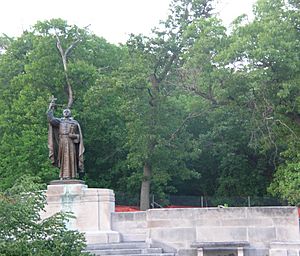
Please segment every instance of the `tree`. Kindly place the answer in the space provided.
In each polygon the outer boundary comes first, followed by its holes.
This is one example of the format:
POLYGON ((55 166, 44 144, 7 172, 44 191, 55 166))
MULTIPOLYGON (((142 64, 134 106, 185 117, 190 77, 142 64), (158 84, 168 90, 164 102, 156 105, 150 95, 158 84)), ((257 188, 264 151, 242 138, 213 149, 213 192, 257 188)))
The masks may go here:
POLYGON ((298 141, 293 141, 288 150, 284 151, 281 155, 285 160, 277 169, 272 182, 269 188, 270 192, 274 195, 278 196, 285 200, 287 200, 290 204, 300 206, 300 181, 299 148, 298 141))
POLYGON ((88 255, 81 252, 85 247, 85 242, 84 235, 76 231, 67 230, 66 223, 71 216, 71 214, 59 213, 45 220, 40 220, 40 213, 43 209, 45 204, 45 195, 42 190, 42 185, 37 185, 30 176, 23 176, 15 182, 14 186, 0 194, 0 255, 10 255, 14 256, 21 255, 27 256, 34 255, 56 255, 63 256, 88 255))
MULTIPOLYGON (((150 185, 154 172, 158 171, 157 175, 161 177, 161 181, 164 186, 169 182, 171 173, 182 173, 185 177, 189 176, 185 170, 187 170, 183 163, 183 152, 188 148, 182 149, 188 144, 189 138, 187 134, 185 143, 183 137, 183 133, 174 133, 181 124, 184 119, 185 111, 180 111, 180 100, 176 101, 175 88, 174 71, 179 67, 182 60, 181 56, 191 42, 193 38, 185 38, 184 35, 187 29, 195 20, 209 16, 211 9, 210 0, 206 1, 197 1, 184 0, 172 2, 168 19, 160 24, 161 28, 153 29, 153 36, 149 38, 140 35, 131 37, 127 43, 129 53, 129 63, 122 73, 126 73, 123 78, 122 83, 126 83, 131 91, 132 95, 126 99, 127 103, 126 112, 130 113, 127 118, 129 158, 132 165, 136 168, 142 166, 143 170, 140 198, 140 208, 144 210, 149 208, 150 185), (128 75, 134 73, 134 77, 125 77, 128 75), (176 168, 171 171, 171 166, 176 168), (174 134, 172 139, 168 138, 174 134), (174 158, 171 156, 173 150, 174 158), (168 161, 169 166, 165 165, 168 161), (181 172, 177 169, 181 168, 181 172)), ((185 124, 181 126, 184 128, 185 124)))
POLYGON ((296 203, 297 186, 291 186, 289 177, 297 174, 296 162, 292 163, 298 159, 290 152, 299 150, 297 143, 293 143, 299 135, 299 80, 299 46, 298 42, 299 38, 299 7, 295 2, 290 1, 293 6, 288 4, 288 2, 279 0, 274 1, 260 0, 255 7, 255 18, 253 22, 244 26, 239 25, 236 29, 233 35, 235 39, 235 49, 237 53, 235 60, 239 59, 246 60, 244 67, 244 77, 250 78, 250 84, 249 99, 247 103, 252 112, 253 140, 257 142, 261 149, 265 151, 272 151, 273 164, 276 169, 274 182, 269 189, 277 195, 281 193, 285 199, 289 198, 291 203, 296 203))
MULTIPOLYGON (((299 131, 298 116, 299 80, 298 45, 299 12, 296 5, 292 7, 283 1, 260 0, 255 7, 255 18, 253 22, 246 22, 243 16, 236 20, 233 26, 233 32, 228 36, 216 24, 212 26, 203 25, 208 36, 199 37, 187 57, 190 59, 184 69, 185 75, 189 82, 186 89, 210 103, 210 112, 207 117, 218 117, 211 121, 210 136, 206 137, 207 143, 214 146, 213 142, 220 138, 218 151, 219 167, 224 174, 219 174, 219 188, 221 193, 229 193, 244 194, 243 190, 250 187, 254 188, 254 193, 266 193, 266 188, 272 180, 274 171, 277 167, 280 174, 275 174, 275 185, 280 179, 285 181, 283 169, 292 177, 297 169, 293 166, 289 157, 291 144, 294 151, 297 147, 293 142, 298 136, 299 131), (238 188, 238 183, 242 186, 234 191, 234 187, 238 188), (239 179, 234 181, 234 175, 239 179), (223 130, 221 134, 216 131, 223 130), (250 184, 260 184, 255 186, 250 184)), ((278 196, 280 188, 286 199, 288 189, 282 189, 290 187, 289 192, 293 195, 296 187, 289 186, 288 179, 278 187, 272 185, 270 191, 275 189, 278 196)))
POLYGON ((179 71, 182 88, 193 100, 193 111, 201 114, 190 123, 188 129, 199 140, 202 150, 197 159, 189 164, 201 174, 203 182, 200 186, 194 181, 189 182, 190 193, 197 195, 233 196, 262 195, 266 194, 266 185, 270 179, 267 172, 269 164, 263 164, 267 157, 248 147, 251 136, 251 129, 249 122, 251 114, 246 107, 249 80, 245 78, 244 72, 237 70, 228 58, 233 42, 231 37, 218 19, 214 17, 196 22, 189 29, 186 36, 190 34, 195 35, 193 46, 189 48, 184 57, 186 61, 179 71))

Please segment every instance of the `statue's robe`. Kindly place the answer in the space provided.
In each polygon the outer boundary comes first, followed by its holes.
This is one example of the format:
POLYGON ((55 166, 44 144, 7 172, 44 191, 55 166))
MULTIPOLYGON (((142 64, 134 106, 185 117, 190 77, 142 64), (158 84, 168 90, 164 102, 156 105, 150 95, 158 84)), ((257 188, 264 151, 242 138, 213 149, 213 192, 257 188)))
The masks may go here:
POLYGON ((53 115, 53 111, 49 109, 47 116, 48 116, 49 126, 48 139, 49 157, 53 165, 60 168, 60 179, 72 179, 78 177, 79 172, 83 172, 83 158, 84 148, 81 129, 78 122, 72 118, 55 118, 53 115), (70 138, 69 134, 76 134, 75 138, 70 138))

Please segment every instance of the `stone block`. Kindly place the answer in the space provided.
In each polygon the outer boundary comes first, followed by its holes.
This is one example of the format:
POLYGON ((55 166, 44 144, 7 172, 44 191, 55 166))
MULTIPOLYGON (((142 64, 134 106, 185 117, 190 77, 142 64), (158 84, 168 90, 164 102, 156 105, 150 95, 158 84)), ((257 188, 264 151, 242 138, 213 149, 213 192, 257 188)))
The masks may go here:
POLYGON ((146 212, 142 211, 140 212, 133 212, 135 222, 136 221, 146 221, 146 212))
POLYGON ((248 247, 245 251, 245 256, 269 256, 269 248, 265 249, 267 248, 252 248, 248 249, 248 247))
POLYGON ((112 216, 113 221, 119 222, 123 222, 132 221, 134 220, 134 214, 130 212, 121 212, 117 213, 113 213, 112 216))
POLYGON ((116 221, 112 223, 112 229, 123 230, 139 229, 143 229, 147 228, 147 222, 143 221, 138 221, 116 222, 116 221))
POLYGON ((255 242, 261 242, 268 243, 271 241, 277 240, 276 239, 276 232, 275 227, 261 227, 263 228, 257 227, 249 227, 248 230, 248 238, 250 243, 255 242))
POLYGON ((171 227, 171 228, 173 227, 172 222, 171 220, 153 220, 152 222, 152 220, 147 222, 147 227, 151 229, 152 228, 160 228, 167 227, 167 228, 171 227))
POLYGON ((131 234, 121 233, 121 241, 126 242, 133 242, 131 241, 135 242, 144 241, 147 239, 147 235, 145 234, 131 234))
POLYGON ((270 247, 271 249, 286 250, 295 250, 300 252, 300 240, 296 240, 298 241, 282 241, 272 242, 270 243, 270 247))
POLYGON ((276 218, 272 218, 273 224, 275 226, 296 226, 298 223, 298 219, 293 216, 285 216, 287 217, 276 218))
POLYGON ((179 228, 173 227, 175 228, 156 228, 150 229, 149 234, 151 238, 160 241, 165 241, 166 243, 170 242, 174 242, 189 241, 189 243, 193 242, 196 238, 195 229, 193 228, 179 228))
POLYGON ((189 244, 185 241, 179 241, 175 242, 170 242, 166 243, 169 244, 167 245, 175 249, 176 251, 180 249, 184 249, 189 248, 189 244))
POLYGON ((299 231, 298 229, 293 226, 289 225, 285 227, 279 226, 281 227, 276 227, 276 241, 289 241, 300 240, 299 231))
POLYGON ((231 207, 227 208, 208 208, 207 211, 207 218, 212 218, 217 219, 215 218, 222 219, 245 219, 246 217, 246 208, 242 207, 231 207))
POLYGON ((198 219, 207 218, 207 208, 183 208, 185 209, 181 209, 182 220, 183 219, 195 220, 198 219))
POLYGON ((190 228, 194 227, 194 222, 193 220, 185 219, 174 219, 172 220, 149 220, 148 223, 148 228, 171 228, 175 227, 190 228))
POLYGON ((297 215, 297 208, 295 207, 248 207, 246 211, 248 219, 249 218, 285 218, 288 216, 292 217, 293 218, 292 216, 296 217, 297 215))
POLYGON ((230 227, 226 228, 222 227, 197 227, 196 230, 196 234, 197 240, 195 241, 204 242, 215 242, 236 241, 246 241, 247 239, 247 230, 246 228, 236 227, 230 227))
POLYGON ((177 253, 178 255, 179 256, 197 256, 197 250, 195 249, 179 249, 177 253))
POLYGON ((147 220, 153 220, 172 219, 186 219, 190 217, 193 213, 194 212, 193 210, 195 209, 188 209, 192 211, 191 212, 186 210, 187 209, 151 209, 146 212, 147 216, 147 220))
POLYGON ((206 219, 202 218, 204 219, 197 219, 193 221, 193 226, 197 227, 201 226, 202 227, 217 227, 222 225, 222 220, 213 218, 204 218, 206 219))
POLYGON ((262 218, 256 219, 258 218, 251 219, 253 218, 249 218, 237 219, 233 218, 231 219, 224 219, 220 220, 222 226, 231 226, 250 227, 262 227, 260 226, 269 227, 273 227, 274 225, 272 219, 262 218))
POLYGON ((269 252, 269 256, 288 256, 288 254, 287 250, 283 249, 282 250, 280 249, 270 249, 269 252))
POLYGON ((118 229, 117 231, 127 234, 147 234, 148 230, 146 229, 141 229, 134 228, 130 229, 126 229, 122 230, 118 229))
POLYGON ((120 235, 118 232, 110 231, 97 231, 93 232, 89 231, 90 232, 84 232, 87 244, 95 244, 114 243, 119 243, 120 241, 120 235))
POLYGON ((299 256, 300 255, 300 251, 296 250, 288 250, 288 256, 299 256))

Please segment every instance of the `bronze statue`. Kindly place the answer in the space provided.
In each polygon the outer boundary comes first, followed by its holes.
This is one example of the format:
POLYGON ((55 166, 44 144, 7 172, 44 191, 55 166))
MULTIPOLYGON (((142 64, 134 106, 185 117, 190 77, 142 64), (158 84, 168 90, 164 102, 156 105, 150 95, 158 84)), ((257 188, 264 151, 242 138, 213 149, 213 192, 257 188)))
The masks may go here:
POLYGON ((83 172, 83 158, 84 148, 81 129, 79 123, 71 117, 71 113, 70 109, 63 109, 63 118, 58 118, 54 117, 55 99, 56 98, 52 98, 47 114, 48 119, 49 123, 48 140, 49 156, 53 165, 60 168, 60 174, 59 176, 61 180, 66 179, 73 179, 82 176, 83 172))

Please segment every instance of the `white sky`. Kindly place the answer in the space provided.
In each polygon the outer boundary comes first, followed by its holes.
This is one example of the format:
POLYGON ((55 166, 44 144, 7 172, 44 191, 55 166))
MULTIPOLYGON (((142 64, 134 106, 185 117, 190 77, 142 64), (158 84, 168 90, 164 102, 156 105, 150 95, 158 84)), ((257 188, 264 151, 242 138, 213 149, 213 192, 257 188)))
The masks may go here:
MULTIPOLYGON (((75 24, 81 27, 89 25, 90 30, 99 36, 103 37, 110 42, 114 43, 125 42, 129 33, 141 33, 146 34, 150 32, 152 28, 158 25, 159 20, 164 20, 167 16, 170 0, 73 0, 0 0, 1 15, 0 16, 0 34, 4 33, 10 36, 17 36, 21 35, 22 31, 28 29, 39 20, 41 21, 53 18, 61 18, 68 21, 69 24, 75 24)), ((226 26, 235 18, 243 13, 251 13, 253 3, 257 0, 220 0, 217 9, 226 26)))

